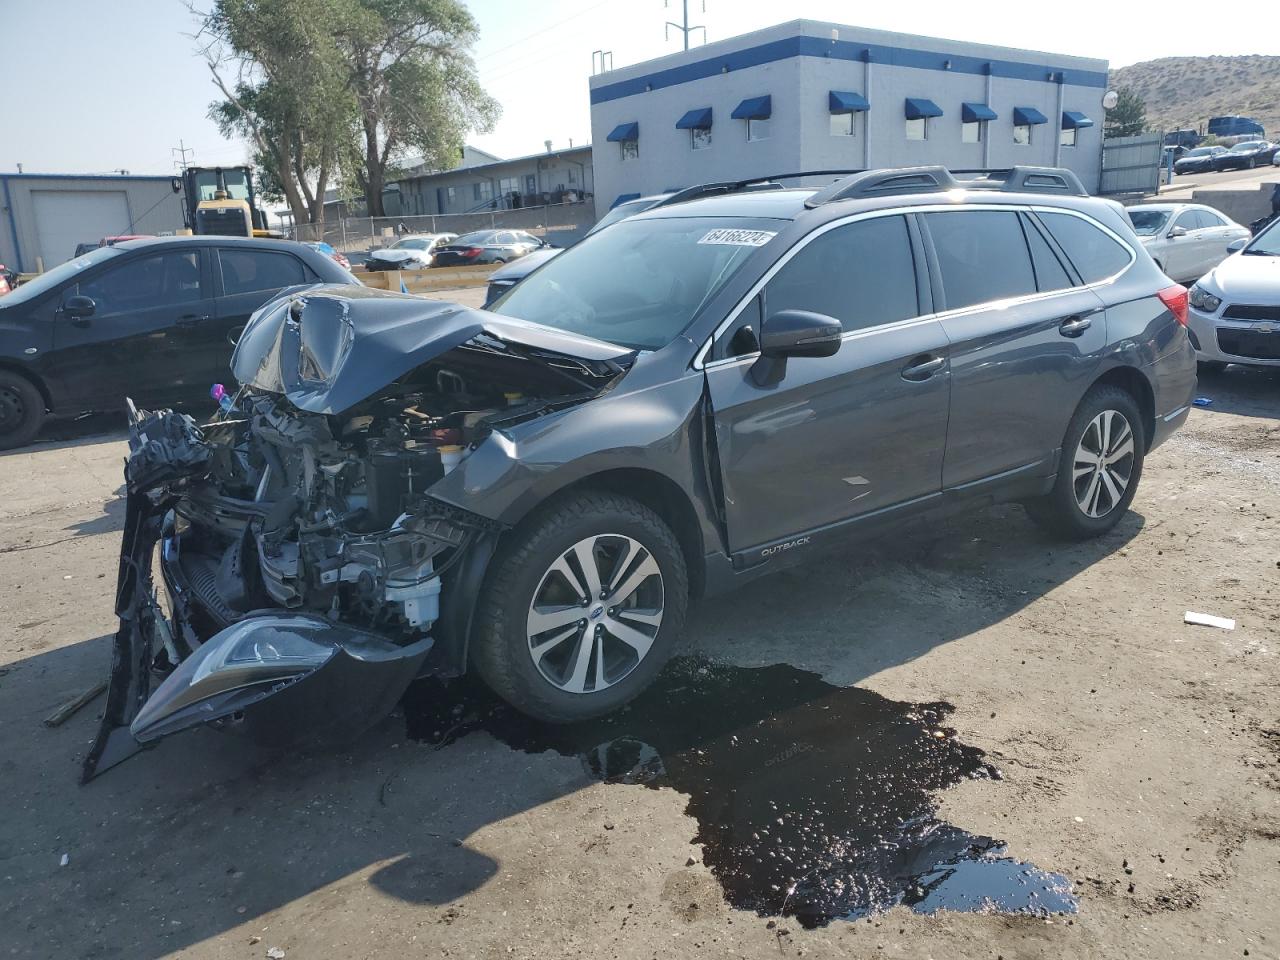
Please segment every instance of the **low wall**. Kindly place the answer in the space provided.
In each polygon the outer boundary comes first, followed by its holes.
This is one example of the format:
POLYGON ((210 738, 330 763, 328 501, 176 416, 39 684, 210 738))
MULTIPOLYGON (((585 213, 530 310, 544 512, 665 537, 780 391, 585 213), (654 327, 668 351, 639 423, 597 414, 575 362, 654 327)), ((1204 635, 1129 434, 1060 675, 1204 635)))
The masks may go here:
MULTIPOLYGON (((1238 223, 1247 226, 1252 222, 1262 217, 1271 215, 1271 198, 1276 181, 1263 182, 1255 189, 1195 189, 1191 200, 1214 208, 1238 223)), ((1280 170, 1276 179, 1280 182, 1280 170)))

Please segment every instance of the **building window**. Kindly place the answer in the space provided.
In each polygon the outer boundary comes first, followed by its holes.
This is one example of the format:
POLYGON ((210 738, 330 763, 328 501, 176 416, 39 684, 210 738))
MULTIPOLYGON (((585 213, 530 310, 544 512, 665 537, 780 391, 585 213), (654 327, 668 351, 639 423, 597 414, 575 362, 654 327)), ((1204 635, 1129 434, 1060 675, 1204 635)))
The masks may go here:
POLYGON ((620 156, 622 161, 638 159, 639 154, 638 147, 638 140, 633 139, 631 140, 624 140, 620 141, 620 156))
POLYGON ((1015 124, 1013 128, 1013 143, 1021 145, 1027 145, 1031 144, 1032 128, 1031 124, 1015 124))
POLYGON ((508 196, 512 194, 516 194, 520 193, 519 180, 517 177, 502 178, 499 183, 499 191, 501 196, 508 196))
POLYGON ((983 137, 983 121, 970 121, 962 123, 962 143, 980 143, 983 137))
POLYGON ((853 136, 855 132, 855 114, 851 112, 845 113, 834 113, 830 115, 830 134, 833 136, 853 136))
POLYGON ((568 183, 572 185, 576 183, 576 170, 571 166, 567 168, 567 175, 568 183))
POLYGON ((478 202, 483 201, 489 201, 492 197, 492 184, 486 180, 473 184, 473 200, 478 202))
POLYGON ((907 140, 918 141, 923 141, 927 139, 927 124, 928 118, 924 117, 909 119, 905 120, 905 135, 907 140))
POLYGON ((711 143, 711 130, 708 126, 707 128, 690 128, 691 146, 691 150, 701 150, 710 147, 711 143))
POLYGON ((450 185, 447 189, 447 200, 450 207, 454 206, 456 199, 456 188, 450 185))
POLYGON ((1077 145, 1077 132, 1076 127, 1061 129, 1059 141, 1060 145, 1073 147, 1077 145))
POLYGON ((748 118, 746 122, 747 124, 747 141, 754 141, 768 139, 771 134, 771 118, 748 118))

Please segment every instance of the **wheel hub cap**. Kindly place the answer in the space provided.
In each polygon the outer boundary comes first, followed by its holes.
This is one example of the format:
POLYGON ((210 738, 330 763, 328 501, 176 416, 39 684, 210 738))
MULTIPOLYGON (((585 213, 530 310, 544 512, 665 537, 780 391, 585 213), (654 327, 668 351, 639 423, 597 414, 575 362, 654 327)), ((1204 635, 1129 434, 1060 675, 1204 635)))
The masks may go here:
POLYGON ((600 534, 583 539, 562 554, 542 576, 529 607, 526 626, 529 655, 542 676, 559 689, 576 694, 596 693, 624 679, 643 661, 660 629, 664 608, 663 577, 654 556, 634 538, 618 534, 600 534))

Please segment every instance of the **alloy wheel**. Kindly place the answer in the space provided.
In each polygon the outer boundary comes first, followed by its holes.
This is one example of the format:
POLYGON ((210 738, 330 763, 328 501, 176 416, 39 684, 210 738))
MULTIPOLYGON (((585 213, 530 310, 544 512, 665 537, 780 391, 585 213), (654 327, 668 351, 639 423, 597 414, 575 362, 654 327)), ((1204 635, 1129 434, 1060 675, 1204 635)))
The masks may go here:
POLYGON ((1130 423, 1123 414, 1115 410, 1104 410, 1095 417, 1084 430, 1074 455, 1073 470, 1073 484, 1076 501, 1082 512, 1090 518, 1100 518, 1110 513, 1122 500, 1131 480, 1135 461, 1134 435, 1130 423))
POLYGON ((547 681, 567 693, 584 694, 597 692, 618 683, 638 667, 648 653, 660 629, 664 608, 664 587, 662 573, 654 556, 637 540, 621 534, 599 534, 580 540, 553 562, 540 579, 528 611, 527 624, 528 651, 536 667, 547 681))

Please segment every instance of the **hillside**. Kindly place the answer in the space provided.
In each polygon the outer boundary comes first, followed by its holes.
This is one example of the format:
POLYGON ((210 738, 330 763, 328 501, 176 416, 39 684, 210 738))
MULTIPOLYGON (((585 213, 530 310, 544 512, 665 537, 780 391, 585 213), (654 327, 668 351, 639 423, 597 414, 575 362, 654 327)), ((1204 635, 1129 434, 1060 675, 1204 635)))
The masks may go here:
POLYGON ((1112 87, 1129 86, 1145 99, 1147 120, 1153 130, 1203 129, 1210 116, 1236 114, 1253 117, 1263 124, 1272 139, 1280 137, 1280 56, 1249 55, 1245 56, 1171 57, 1138 63, 1111 71, 1112 87))

